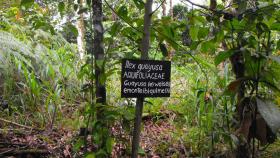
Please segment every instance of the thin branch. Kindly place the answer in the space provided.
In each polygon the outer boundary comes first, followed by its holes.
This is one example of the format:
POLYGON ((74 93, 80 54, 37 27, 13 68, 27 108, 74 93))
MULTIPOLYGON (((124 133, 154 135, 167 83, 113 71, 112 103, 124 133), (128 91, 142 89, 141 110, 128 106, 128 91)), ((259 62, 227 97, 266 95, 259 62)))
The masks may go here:
POLYGON ((160 5, 153 11, 152 11, 151 15, 155 13, 165 2, 167 0, 162 0, 160 5))
POLYGON ((216 10, 215 10, 203 5, 197 4, 189 0, 184 0, 186 1, 192 5, 194 6, 208 10, 216 12, 216 10))
POLYGON ((41 129, 37 129, 33 127, 28 126, 19 124, 15 122, 10 121, 2 118, 0 118, 0 121, 11 124, 21 127, 32 130, 43 131, 41 129))
POLYGON ((135 27, 131 24, 125 19, 123 17, 119 15, 118 14, 112 6, 105 0, 104 0, 106 4, 117 16, 132 28, 137 31, 141 33, 142 33, 144 32, 135 27))

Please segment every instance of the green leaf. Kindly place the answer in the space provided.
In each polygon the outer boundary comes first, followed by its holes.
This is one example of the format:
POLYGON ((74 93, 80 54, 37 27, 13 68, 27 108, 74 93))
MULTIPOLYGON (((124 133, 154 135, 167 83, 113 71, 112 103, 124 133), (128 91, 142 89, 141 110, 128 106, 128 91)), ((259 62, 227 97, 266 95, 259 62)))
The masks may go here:
POLYGON ((211 41, 204 41, 206 42, 202 42, 201 45, 201 51, 204 52, 209 52, 215 49, 215 44, 211 41))
POLYGON ((104 60, 102 59, 97 59, 96 62, 96 66, 100 69, 102 69, 104 64, 104 60))
POLYGON ((120 23, 118 22, 113 22, 115 23, 111 26, 111 30, 109 32, 112 37, 114 37, 119 30, 120 32, 119 27, 120 29, 120 23))
POLYGON ((88 6, 91 6, 91 0, 86 0, 88 6))
POLYGON ((196 26, 191 26, 190 29, 190 35, 192 39, 193 40, 197 40, 197 36, 199 31, 199 28, 196 26))
POLYGON ((104 85, 107 79, 107 78, 106 74, 102 74, 104 73, 100 74, 99 79, 100 84, 103 85, 104 85))
POLYGON ((216 66, 218 65, 225 60, 230 57, 234 54, 234 51, 233 50, 229 50, 227 51, 223 51, 221 52, 216 56, 214 61, 216 66))
POLYGON ((271 31, 272 30, 280 31, 280 22, 276 22, 278 23, 273 23, 270 27, 271 31))
POLYGON ((63 13, 65 9, 65 3, 63 2, 59 2, 58 7, 58 11, 61 13, 63 13))
POLYGON ((236 19, 233 19, 232 21, 232 25, 234 29, 239 30, 243 30, 247 28, 246 25, 245 21, 243 20, 240 21, 236 19))
POLYGON ((121 18, 126 18, 128 15, 128 10, 126 6, 124 5, 120 7, 117 12, 119 16, 123 17, 121 18))
POLYGON ((79 151, 82 146, 84 143, 85 142, 81 139, 77 139, 79 140, 75 143, 74 142, 74 147, 73 148, 75 152, 79 151))
POLYGON ((215 41, 217 42, 221 42, 224 38, 224 32, 225 31, 221 30, 215 35, 215 41))
POLYGON ((111 137, 108 137, 106 141, 106 147, 107 153, 111 153, 113 149, 114 141, 111 137))
POLYGON ((139 146, 138 153, 139 155, 144 156, 145 155, 145 151, 141 148, 139 146))
POLYGON ((260 22, 256 24, 256 28, 259 34, 263 34, 261 33, 266 32, 270 31, 268 27, 265 23, 260 22))
POLYGON ((209 28, 200 28, 198 32, 197 37, 199 39, 205 38, 209 33, 209 28))
POLYGON ((78 31, 76 27, 74 25, 70 24, 68 26, 72 33, 76 36, 78 36, 78 31))
POLYGON ((142 10, 143 9, 145 5, 143 1, 141 0, 133 0, 133 1, 139 10, 142 10))
POLYGON ((94 153, 91 153, 87 154, 85 158, 96 158, 95 154, 94 153))
POLYGON ((21 1, 20 5, 28 8, 32 6, 34 2, 34 0, 21 0, 21 1))

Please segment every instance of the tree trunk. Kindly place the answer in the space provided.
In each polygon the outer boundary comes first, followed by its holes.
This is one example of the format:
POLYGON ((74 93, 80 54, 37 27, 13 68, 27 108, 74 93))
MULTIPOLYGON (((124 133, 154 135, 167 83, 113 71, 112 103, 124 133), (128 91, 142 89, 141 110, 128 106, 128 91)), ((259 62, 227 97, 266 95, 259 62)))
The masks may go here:
MULTIPOLYGON (((240 51, 236 53, 230 58, 230 60, 232 65, 233 71, 237 80, 242 78, 245 77, 245 66, 243 53, 240 51)), ((242 104, 242 101, 245 96, 246 87, 245 86, 242 82, 237 93, 237 116, 239 120, 240 124, 240 128, 238 130, 244 126, 244 120, 246 120, 248 114, 246 113, 243 114, 244 108, 244 104, 242 104)), ((245 141, 245 143, 241 137, 239 143, 237 146, 236 157, 239 158, 247 158, 251 157, 251 153, 250 149, 249 142, 245 141)), ((240 7, 243 5, 239 5, 243 2, 240 0, 233 0, 233 3, 238 5, 238 7, 234 11, 237 18, 239 17, 239 14, 246 10, 246 7, 240 7)), ((239 46, 235 46, 238 47, 234 49, 240 49, 239 46)))
MULTIPOLYGON (((148 59, 148 53, 150 46, 150 31, 152 15, 152 8, 153 0, 147 0, 145 6, 144 24, 144 28, 141 48, 141 59, 146 60, 148 59)), ((144 98, 137 98, 135 114, 136 117, 135 120, 133 135, 132 148, 132 153, 131 157, 133 158, 137 158, 139 145, 140 137, 141 126, 142 116, 143 106, 144 98)))
MULTIPOLYGON (((77 38, 78 52, 79 50, 80 59, 84 59, 85 53, 85 33, 84 18, 84 13, 81 13, 79 16, 79 18, 77 22, 78 37, 77 38)), ((83 8, 84 4, 84 0, 80 0, 79 3, 80 7, 83 8)))
POLYGON ((173 0, 170 0, 170 8, 169 13, 171 18, 173 19, 173 0))
POLYGON ((93 19, 94 33, 93 47, 95 60, 95 76, 96 96, 96 103, 106 104, 106 92, 105 83, 101 83, 100 81, 100 77, 105 74, 104 73, 104 72, 103 64, 96 64, 99 63, 104 63, 104 49, 103 38, 104 30, 102 22, 103 17, 102 8, 102 0, 92 0, 93 19))
POLYGON ((166 0, 163 0, 162 5, 162 16, 166 16, 166 0))

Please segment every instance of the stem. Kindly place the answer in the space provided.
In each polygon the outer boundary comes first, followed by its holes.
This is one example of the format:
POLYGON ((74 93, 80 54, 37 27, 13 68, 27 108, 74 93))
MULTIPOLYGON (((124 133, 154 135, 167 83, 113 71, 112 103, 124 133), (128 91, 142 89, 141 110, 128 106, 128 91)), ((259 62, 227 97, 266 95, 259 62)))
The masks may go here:
MULTIPOLYGON (((148 54, 150 47, 150 30, 152 18, 152 8, 153 0, 147 0, 145 6, 144 25, 143 36, 141 48, 141 59, 145 60, 148 59, 148 54)), ((143 106, 144 98, 137 98, 135 116, 135 122, 133 135, 132 148, 132 153, 131 157, 133 158, 137 158, 139 145, 141 128, 142 114, 143 110, 143 106)))
POLYGON ((139 146, 140 139, 141 125, 142 118, 143 106, 144 98, 137 98, 135 114, 136 117, 135 120, 133 135, 132 148, 132 153, 131 158, 137 158, 139 146))

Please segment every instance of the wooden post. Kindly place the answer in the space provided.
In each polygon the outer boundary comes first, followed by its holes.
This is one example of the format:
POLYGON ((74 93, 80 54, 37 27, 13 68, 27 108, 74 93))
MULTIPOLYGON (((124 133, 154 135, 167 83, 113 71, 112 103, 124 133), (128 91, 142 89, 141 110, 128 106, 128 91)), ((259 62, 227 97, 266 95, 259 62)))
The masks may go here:
MULTIPOLYGON (((142 41, 141 50, 141 59, 145 60, 148 59, 148 53, 150 45, 150 28, 151 24, 152 8, 153 0, 146 0, 145 6, 144 25, 143 37, 142 41)), ((144 98, 137 98, 135 113, 135 121, 133 134, 132 149, 132 153, 131 157, 133 158, 137 158, 139 145, 141 128, 142 114, 143 110, 143 106, 144 98)))

